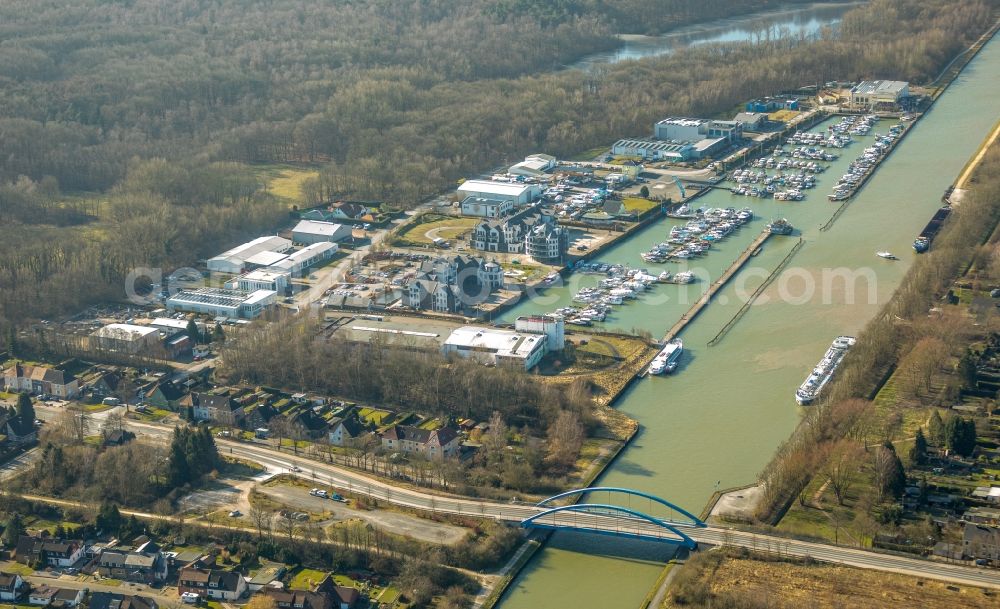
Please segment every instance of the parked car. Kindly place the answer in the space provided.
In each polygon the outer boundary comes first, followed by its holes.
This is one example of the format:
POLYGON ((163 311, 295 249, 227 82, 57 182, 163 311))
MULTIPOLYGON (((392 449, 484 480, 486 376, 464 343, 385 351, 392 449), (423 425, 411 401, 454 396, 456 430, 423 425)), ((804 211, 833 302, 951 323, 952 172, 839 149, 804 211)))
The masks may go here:
POLYGON ((185 592, 181 594, 181 598, 182 602, 189 604, 197 604, 200 600, 200 595, 196 593, 189 592, 185 592))
POLYGON ((329 499, 341 502, 346 502, 345 498, 341 495, 338 493, 332 493, 329 495, 329 499))
POLYGON ((302 471, 300 467, 296 465, 292 465, 290 468, 290 471, 293 472, 297 473, 302 471))
POLYGON ((239 517, 243 514, 238 510, 234 510, 230 512, 229 513, 229 517, 239 517))

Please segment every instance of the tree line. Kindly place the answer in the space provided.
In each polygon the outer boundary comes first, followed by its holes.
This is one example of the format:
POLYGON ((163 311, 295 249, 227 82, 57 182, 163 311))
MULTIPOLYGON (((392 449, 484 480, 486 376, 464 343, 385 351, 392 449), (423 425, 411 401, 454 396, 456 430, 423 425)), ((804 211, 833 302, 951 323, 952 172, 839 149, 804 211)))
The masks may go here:
MULTIPOLYGON (((899 411, 880 418, 869 401, 891 372, 897 371, 905 394, 916 394, 929 387, 928 376, 950 368, 959 386, 945 386, 934 404, 948 407, 972 384, 965 355, 969 341, 984 331, 972 317, 937 310, 938 302, 979 253, 982 244, 992 235, 1000 217, 1000 148, 992 147, 975 173, 975 187, 969 190, 936 239, 932 250, 917 258, 887 305, 867 324, 844 359, 823 400, 811 407, 790 439, 783 443, 757 478, 765 490, 757 515, 762 521, 772 521, 795 499, 817 472, 830 476, 830 465, 845 439, 867 452, 872 444, 888 443, 903 420, 899 411)), ((931 422, 934 441, 963 455, 971 454, 975 444, 975 422, 950 416, 946 424, 931 422)))

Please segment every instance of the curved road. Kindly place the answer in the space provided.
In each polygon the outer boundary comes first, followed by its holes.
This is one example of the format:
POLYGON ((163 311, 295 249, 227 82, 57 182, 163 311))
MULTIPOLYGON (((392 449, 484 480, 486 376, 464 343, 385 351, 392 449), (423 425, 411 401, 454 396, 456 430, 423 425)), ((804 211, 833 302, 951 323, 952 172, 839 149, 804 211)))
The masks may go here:
MULTIPOLYGON (((500 503, 459 497, 395 486, 383 480, 328 464, 277 452, 268 447, 219 439, 220 452, 255 461, 267 467, 272 473, 295 472, 299 475, 356 494, 365 495, 373 499, 417 510, 494 519, 500 521, 518 523, 545 510, 533 505, 500 503)), ((948 581, 973 586, 1000 588, 1000 571, 881 553, 714 527, 696 528, 690 525, 678 524, 694 541, 714 545, 730 545, 800 557, 809 557, 822 561, 948 581)), ((634 518, 575 512, 563 512, 540 518, 538 524, 571 528, 584 528, 611 534, 667 540, 676 538, 674 534, 652 523, 634 518)), ((160 440, 167 440, 172 432, 172 427, 128 421, 129 430, 160 440)), ((39 417, 52 418, 58 409, 38 408, 39 417)))

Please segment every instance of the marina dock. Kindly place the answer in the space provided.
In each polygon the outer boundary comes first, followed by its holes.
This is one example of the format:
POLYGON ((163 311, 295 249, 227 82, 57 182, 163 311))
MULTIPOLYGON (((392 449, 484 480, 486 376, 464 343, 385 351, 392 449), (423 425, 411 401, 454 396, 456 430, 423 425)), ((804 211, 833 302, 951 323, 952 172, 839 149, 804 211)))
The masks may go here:
POLYGON ((703 293, 687 312, 667 331, 662 340, 663 345, 677 337, 687 324, 694 320, 704 307, 708 305, 717 292, 740 270, 759 248, 765 243, 772 234, 766 229, 752 241, 749 245, 726 270, 717 280, 713 282, 707 291, 703 293))

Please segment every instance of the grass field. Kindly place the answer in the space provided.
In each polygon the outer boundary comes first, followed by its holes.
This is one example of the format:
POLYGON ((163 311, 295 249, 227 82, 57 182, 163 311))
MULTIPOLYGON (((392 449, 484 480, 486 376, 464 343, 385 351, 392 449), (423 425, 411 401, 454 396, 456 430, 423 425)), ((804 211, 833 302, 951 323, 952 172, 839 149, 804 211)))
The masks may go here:
POLYGON ((432 243, 433 238, 438 237, 448 240, 454 240, 463 234, 471 231, 479 222, 479 218, 457 218, 440 216, 433 213, 418 217, 423 221, 411 223, 402 229, 396 239, 400 242, 418 245, 428 245, 432 243))
POLYGON ((643 213, 658 206, 660 203, 639 197, 631 197, 623 199, 624 208, 627 212, 634 213, 643 213))
POLYGON ((268 191, 276 197, 287 202, 297 204, 305 203, 305 198, 300 188, 305 180, 318 176, 318 171, 307 167, 290 165, 264 165, 257 167, 257 175, 266 181, 268 191))
POLYGON ((806 607, 813 609, 838 609, 844 607, 855 609, 908 609, 918 607, 947 607, 951 609, 1000 608, 1000 596, 994 592, 986 593, 980 588, 950 585, 944 582, 881 572, 826 564, 760 560, 754 560, 735 550, 720 550, 699 553, 682 567, 662 607, 666 608, 683 607, 693 609, 716 606, 764 606, 777 608, 806 607), (732 601, 757 602, 752 604, 733 605, 732 601), (676 602, 681 594, 686 602, 676 602))

